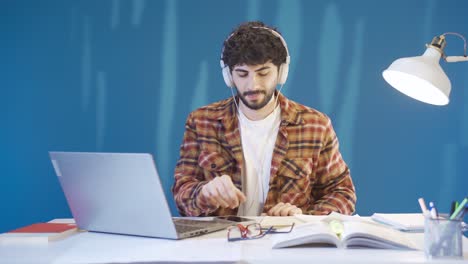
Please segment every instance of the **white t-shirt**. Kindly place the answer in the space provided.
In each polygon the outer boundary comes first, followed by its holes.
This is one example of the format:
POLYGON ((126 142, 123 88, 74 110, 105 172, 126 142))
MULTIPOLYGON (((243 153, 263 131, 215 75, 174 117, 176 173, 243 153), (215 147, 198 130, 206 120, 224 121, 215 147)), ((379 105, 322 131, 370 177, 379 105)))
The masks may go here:
POLYGON ((281 110, 278 105, 272 113, 265 118, 257 121, 249 120, 239 109, 239 120, 241 139, 245 164, 242 173, 242 189, 247 198, 246 202, 240 205, 238 212, 238 216, 258 216, 262 213, 263 208, 269 188, 270 171, 273 152, 281 120, 281 110))

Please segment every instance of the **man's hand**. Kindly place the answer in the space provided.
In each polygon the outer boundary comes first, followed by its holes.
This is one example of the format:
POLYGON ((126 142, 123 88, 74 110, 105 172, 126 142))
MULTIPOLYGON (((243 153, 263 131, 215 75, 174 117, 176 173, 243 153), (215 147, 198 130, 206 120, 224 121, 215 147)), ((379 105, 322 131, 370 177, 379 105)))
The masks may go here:
POLYGON ((233 183, 231 179, 228 175, 223 175, 223 176, 215 178, 203 186, 200 194, 206 198, 210 204, 217 207, 230 208, 236 208, 242 203, 246 201, 246 197, 233 183))
POLYGON ((267 215, 272 216, 290 216, 298 214, 302 214, 302 210, 294 205, 292 205, 289 203, 284 204, 284 203, 281 202, 276 205, 267 212, 267 215))

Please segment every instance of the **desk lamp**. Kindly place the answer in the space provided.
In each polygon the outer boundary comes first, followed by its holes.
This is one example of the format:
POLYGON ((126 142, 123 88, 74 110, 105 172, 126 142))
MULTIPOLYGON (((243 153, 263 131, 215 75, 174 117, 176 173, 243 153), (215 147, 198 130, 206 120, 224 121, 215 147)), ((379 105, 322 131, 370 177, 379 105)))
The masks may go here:
POLYGON ((384 79, 392 86, 399 91, 413 98, 428 104, 439 105, 447 105, 449 102, 449 97, 451 89, 451 83, 447 76, 439 64, 440 57, 444 58, 446 62, 451 62, 468 61, 466 50, 466 40, 463 35, 451 32, 447 32, 439 36, 434 37, 431 43, 426 45, 426 51, 420 56, 401 58, 394 61, 382 74, 384 79), (445 35, 454 35, 463 39, 464 43, 464 56, 445 56, 444 51, 446 44, 445 35))

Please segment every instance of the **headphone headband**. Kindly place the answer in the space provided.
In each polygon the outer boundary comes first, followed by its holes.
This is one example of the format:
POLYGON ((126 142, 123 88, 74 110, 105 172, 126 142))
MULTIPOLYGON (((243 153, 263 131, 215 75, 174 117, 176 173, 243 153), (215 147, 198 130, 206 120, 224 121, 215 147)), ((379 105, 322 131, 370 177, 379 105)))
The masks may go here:
POLYGON ((286 61, 284 63, 290 64, 290 58, 288 48, 286 42, 282 36, 276 31, 270 28, 264 27, 251 27, 253 28, 257 28, 264 29, 269 31, 275 36, 280 39, 285 49, 286 53, 286 61))

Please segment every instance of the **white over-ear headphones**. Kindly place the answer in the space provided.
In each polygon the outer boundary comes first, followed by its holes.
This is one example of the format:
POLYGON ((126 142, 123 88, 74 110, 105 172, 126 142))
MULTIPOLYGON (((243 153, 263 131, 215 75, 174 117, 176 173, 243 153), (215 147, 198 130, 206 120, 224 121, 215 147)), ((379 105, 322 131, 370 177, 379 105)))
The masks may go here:
MULTIPOLYGON (((259 28, 267 30, 280 39, 286 51, 286 61, 279 66, 278 75, 278 84, 283 86, 287 79, 289 70, 290 58, 289 53, 286 42, 285 41, 283 37, 277 32, 272 29, 265 27, 251 27, 254 28, 259 28)), ((222 58, 224 51, 224 47, 223 50, 221 54, 220 65, 222 69, 222 71, 223 77, 225 82, 228 87, 232 88, 235 86, 233 80, 229 66, 225 64, 222 58)), ((228 37, 226 41, 231 37, 234 33, 228 37)))

